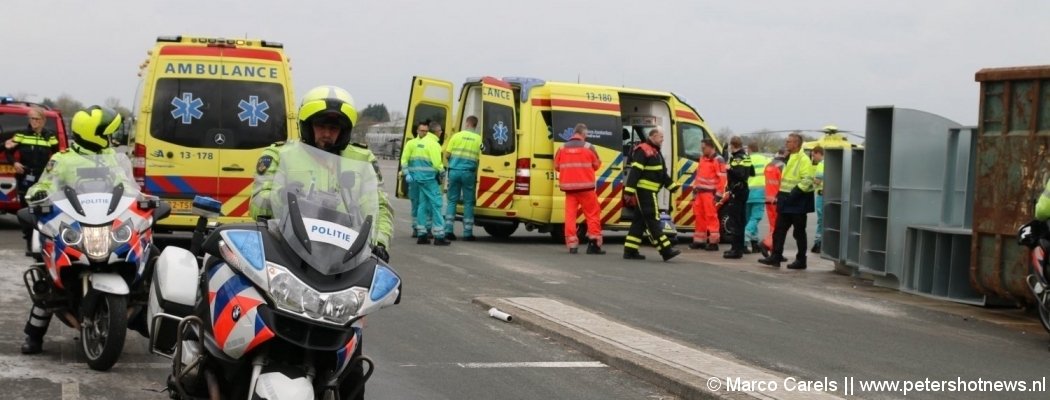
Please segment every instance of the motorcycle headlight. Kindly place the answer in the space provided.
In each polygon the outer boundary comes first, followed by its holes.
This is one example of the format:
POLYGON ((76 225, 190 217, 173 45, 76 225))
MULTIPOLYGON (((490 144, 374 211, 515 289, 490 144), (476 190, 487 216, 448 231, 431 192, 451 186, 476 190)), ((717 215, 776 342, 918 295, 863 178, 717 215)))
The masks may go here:
POLYGON ((61 230, 60 235, 62 242, 69 246, 77 246, 83 241, 83 236, 80 231, 75 229, 71 227, 65 227, 61 230))
POLYGON ((322 313, 324 319, 341 324, 344 324, 354 317, 360 309, 365 292, 363 289, 355 288, 346 291, 330 294, 325 301, 322 313))
POLYGON ((130 222, 124 222, 120 227, 110 233, 113 241, 119 243, 127 243, 130 239, 132 234, 132 230, 130 222))
POLYGON ((278 308, 291 312, 298 313, 303 313, 303 294, 310 289, 286 270, 281 270, 276 267, 270 266, 271 274, 269 284, 269 292, 276 304, 278 308))
POLYGON ((269 278, 269 293, 278 308, 284 311, 301 315, 311 319, 342 325, 347 323, 357 315, 368 291, 360 287, 332 293, 321 293, 307 286, 285 268, 270 264, 268 268, 269 278))
POLYGON ((83 235, 83 247, 89 258, 98 259, 104 258, 110 254, 110 226, 91 226, 89 227, 82 227, 83 235))

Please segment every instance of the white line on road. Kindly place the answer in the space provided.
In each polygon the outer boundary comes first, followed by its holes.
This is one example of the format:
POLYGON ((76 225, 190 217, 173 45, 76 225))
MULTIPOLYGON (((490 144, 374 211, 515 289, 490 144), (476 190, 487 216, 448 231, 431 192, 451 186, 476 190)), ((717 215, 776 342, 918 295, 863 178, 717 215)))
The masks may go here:
MULTIPOLYGON (((171 363, 159 363, 137 362, 133 362, 131 363, 118 363, 113 367, 114 369, 127 370, 156 369, 167 369, 172 367, 171 363)), ((65 365, 70 367, 81 366, 81 363, 65 363, 65 365)))
POLYGON ((607 366, 600 362, 594 361, 592 362, 507 362, 485 363, 458 363, 457 366, 464 368, 604 368, 607 366))
POLYGON ((66 382, 61 385, 61 400, 77 400, 80 398, 79 387, 78 382, 66 382))

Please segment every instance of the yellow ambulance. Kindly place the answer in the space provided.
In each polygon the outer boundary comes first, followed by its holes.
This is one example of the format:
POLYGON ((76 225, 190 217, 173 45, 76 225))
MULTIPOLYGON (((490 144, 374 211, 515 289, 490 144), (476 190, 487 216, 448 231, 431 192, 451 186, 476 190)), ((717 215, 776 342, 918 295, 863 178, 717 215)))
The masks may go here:
MULTIPOLYGON (((454 87, 451 82, 423 77, 413 77, 404 142, 414 134, 415 123, 427 120, 444 122, 446 137, 457 131, 467 117, 477 116, 484 145, 479 167, 475 215, 475 223, 492 236, 508 238, 522 225, 529 231, 549 232, 558 240, 562 234, 564 221, 564 195, 557 187, 557 175, 553 168, 553 154, 569 139, 576 124, 585 123, 589 129, 588 141, 595 145, 603 163, 597 174, 597 191, 602 211, 601 218, 605 230, 626 230, 631 223, 621 214, 624 174, 629 166, 629 151, 656 126, 667 132, 662 150, 671 176, 685 188, 692 184, 700 155, 701 139, 716 140, 698 111, 672 92, 572 83, 552 82, 531 78, 498 78, 488 77, 468 79, 461 88, 458 104, 453 104, 454 87)), ((680 231, 693 230, 692 192, 685 190, 672 194, 665 191, 660 196, 661 208, 666 209, 680 231)), ((399 180, 397 194, 402 199, 407 191, 399 180)))
POLYGON ((146 62, 141 65, 142 95, 137 112, 136 125, 129 146, 136 179, 146 193, 159 196, 172 204, 173 214, 158 224, 161 229, 182 230, 192 229, 196 219, 190 212, 193 197, 199 194, 213 197, 223 202, 221 224, 248 221, 249 200, 261 150, 276 142, 299 138, 289 63, 282 44, 263 40, 177 36, 158 38, 146 62))

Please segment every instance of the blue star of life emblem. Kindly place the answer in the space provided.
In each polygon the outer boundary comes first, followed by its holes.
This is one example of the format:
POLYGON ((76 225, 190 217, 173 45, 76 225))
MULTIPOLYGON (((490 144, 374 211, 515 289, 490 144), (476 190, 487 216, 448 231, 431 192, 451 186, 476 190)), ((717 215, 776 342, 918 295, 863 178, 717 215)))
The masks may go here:
POLYGON ((268 118, 268 114, 266 112, 269 108, 268 102, 266 101, 259 102, 258 96, 249 96, 248 100, 240 100, 238 106, 242 111, 237 115, 241 122, 248 121, 248 125, 252 127, 256 127, 260 121, 263 122, 267 122, 268 118))
POLYGON ((172 117, 176 119, 181 119, 181 124, 191 124, 194 119, 199 119, 203 116, 203 112, 199 109, 203 106, 203 102, 199 97, 195 98, 191 92, 182 93, 182 97, 174 97, 170 103, 175 107, 171 112, 172 117))
POLYGON ((507 142, 509 139, 508 131, 509 131, 508 127, 505 125, 503 121, 498 121, 493 127, 494 132, 493 134, 493 138, 497 143, 501 145, 507 142))
POLYGON ((564 130, 559 136, 559 137, 565 141, 569 141, 573 136, 575 132, 575 131, 574 127, 569 127, 564 130))

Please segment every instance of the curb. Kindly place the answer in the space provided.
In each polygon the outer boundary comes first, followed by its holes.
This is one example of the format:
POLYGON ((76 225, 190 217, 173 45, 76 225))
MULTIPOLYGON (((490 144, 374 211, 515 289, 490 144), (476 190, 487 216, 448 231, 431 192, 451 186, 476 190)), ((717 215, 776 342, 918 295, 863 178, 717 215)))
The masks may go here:
POLYGON ((592 338, 576 334, 570 329, 499 299, 490 297, 473 298, 472 302, 485 308, 495 307, 512 315, 515 322, 530 330, 553 338, 568 345, 586 355, 656 386, 683 399, 749 399, 754 398, 743 393, 720 393, 711 391, 701 382, 690 382, 696 378, 664 364, 642 356, 622 350, 611 345, 592 338))

